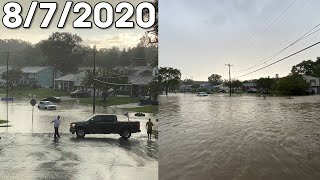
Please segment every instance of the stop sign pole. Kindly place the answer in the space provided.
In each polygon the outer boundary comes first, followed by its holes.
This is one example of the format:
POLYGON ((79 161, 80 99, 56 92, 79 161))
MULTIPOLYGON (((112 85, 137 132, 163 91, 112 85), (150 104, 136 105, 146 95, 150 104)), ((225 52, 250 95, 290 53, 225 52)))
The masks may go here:
POLYGON ((30 104, 32 105, 32 123, 33 125, 33 120, 34 106, 35 106, 37 102, 36 99, 35 100, 34 98, 30 100, 30 104))

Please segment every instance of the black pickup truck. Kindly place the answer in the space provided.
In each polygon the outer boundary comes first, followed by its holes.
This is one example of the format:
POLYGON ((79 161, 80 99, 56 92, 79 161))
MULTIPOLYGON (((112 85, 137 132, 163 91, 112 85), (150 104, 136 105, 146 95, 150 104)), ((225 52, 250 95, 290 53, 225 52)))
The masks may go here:
POLYGON ((83 137, 87 134, 119 134, 123 139, 127 139, 130 138, 132 132, 133 133, 141 132, 140 127, 140 122, 138 121, 126 121, 128 122, 117 121, 117 116, 115 115, 95 115, 84 121, 78 122, 74 122, 70 124, 70 130, 69 130, 73 135, 75 132, 78 137, 83 137))

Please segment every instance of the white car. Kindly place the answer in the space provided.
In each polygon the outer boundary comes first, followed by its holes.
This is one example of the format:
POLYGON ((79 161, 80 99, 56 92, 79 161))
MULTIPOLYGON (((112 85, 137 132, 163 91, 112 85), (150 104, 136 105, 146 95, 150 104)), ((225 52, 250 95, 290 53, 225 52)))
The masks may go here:
POLYGON ((208 96, 208 94, 204 92, 198 92, 197 96, 208 96))
POLYGON ((55 105, 50 101, 40 101, 38 105, 38 108, 41 109, 52 110, 56 110, 56 105, 55 105))

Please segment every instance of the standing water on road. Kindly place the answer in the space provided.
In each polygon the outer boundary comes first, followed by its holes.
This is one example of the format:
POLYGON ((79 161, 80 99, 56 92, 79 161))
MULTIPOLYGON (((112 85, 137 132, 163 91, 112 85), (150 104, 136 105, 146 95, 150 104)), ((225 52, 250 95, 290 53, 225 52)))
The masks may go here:
MULTIPOLYGON (((145 127, 146 122, 150 117, 154 123, 157 116, 147 113, 145 117, 135 117, 133 113, 129 113, 130 121, 140 121, 141 133, 133 133, 129 140, 124 140, 117 134, 90 134, 85 136, 85 138, 77 138, 69 132, 70 123, 77 121, 86 121, 92 114, 92 107, 69 103, 63 103, 57 104, 57 110, 39 110, 35 105, 33 124, 32 121, 32 107, 29 103, 29 100, 17 100, 9 104, 9 127, 0 127, 0 179, 8 180, 17 179, 114 179, 118 180, 135 179, 139 180, 144 179, 158 179, 158 141, 154 138, 150 141, 147 140, 147 135, 145 127), (58 141, 53 141, 53 136, 54 128, 51 122, 58 114, 61 118, 61 122, 59 130, 61 137, 58 141)), ((96 113, 117 114, 119 121, 128 121, 127 117, 123 115, 126 111, 118 108, 110 107, 97 107, 96 113)), ((6 102, 0 102, 0 119, 5 120, 7 111, 6 102)))
POLYGON ((164 180, 175 179, 241 179, 245 180, 256 179, 320 179, 320 96, 304 96, 287 99, 283 97, 268 97, 266 101, 259 97, 245 95, 232 97, 231 98, 224 94, 212 95, 205 97, 198 97, 194 94, 171 94, 167 96, 160 96, 159 117, 160 121, 159 166, 160 179, 164 180))

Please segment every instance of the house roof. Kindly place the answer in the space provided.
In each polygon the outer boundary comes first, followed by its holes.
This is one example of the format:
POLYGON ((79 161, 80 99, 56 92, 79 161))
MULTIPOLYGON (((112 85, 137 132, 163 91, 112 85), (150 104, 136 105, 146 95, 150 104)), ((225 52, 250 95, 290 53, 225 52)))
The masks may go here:
POLYGON ((320 79, 317 77, 309 76, 307 75, 303 75, 304 78, 315 79, 320 79))
POLYGON ((55 81, 72 81, 76 80, 76 78, 85 76, 85 71, 83 71, 77 74, 68 74, 59 78, 55 79, 55 81))
POLYGON ((252 82, 246 82, 248 83, 243 83, 243 86, 256 86, 256 83, 252 82))
POLYGON ((48 66, 28 66, 23 68, 20 70, 24 73, 37 73, 41 71, 52 67, 48 66))
POLYGON ((73 81, 75 77, 75 74, 68 74, 66 75, 56 79, 54 80, 63 81, 73 81))
POLYGON ((129 76, 128 79, 129 82, 134 85, 146 85, 151 82, 154 78, 153 76, 129 76))

